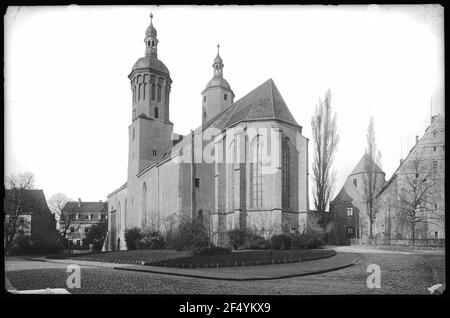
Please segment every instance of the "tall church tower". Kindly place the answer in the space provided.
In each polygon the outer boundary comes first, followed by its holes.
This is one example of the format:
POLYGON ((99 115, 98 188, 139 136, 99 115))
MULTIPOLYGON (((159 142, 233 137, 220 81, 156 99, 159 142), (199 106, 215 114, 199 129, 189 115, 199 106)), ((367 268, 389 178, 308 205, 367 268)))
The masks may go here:
POLYGON ((230 86, 227 81, 223 77, 223 69, 224 65, 222 59, 219 54, 219 50, 220 46, 216 45, 218 49, 216 58, 214 59, 213 68, 213 78, 209 82, 206 87, 201 93, 202 97, 202 122, 203 124, 211 119, 231 105, 234 101, 235 96, 230 86))
MULTIPOLYGON (((172 82, 169 71, 165 65, 158 59, 157 52, 158 43, 157 32, 152 22, 153 16, 151 13, 150 18, 150 24, 146 31, 144 40, 145 44, 145 56, 136 61, 129 76, 132 94, 132 121, 129 127, 129 148, 128 181, 127 183, 128 193, 140 193, 137 176, 144 168, 157 161, 167 152, 171 150, 173 126, 169 119, 169 99, 172 82)), ((130 197, 127 201, 131 203, 130 208, 130 213, 137 208, 132 206, 136 198, 130 197)))

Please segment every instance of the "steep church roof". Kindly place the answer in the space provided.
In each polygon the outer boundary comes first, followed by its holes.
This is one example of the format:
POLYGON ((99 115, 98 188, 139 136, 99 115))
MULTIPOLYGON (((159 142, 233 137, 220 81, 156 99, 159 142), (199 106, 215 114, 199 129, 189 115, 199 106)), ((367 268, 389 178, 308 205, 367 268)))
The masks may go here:
POLYGON ((359 162, 353 170, 349 176, 361 173, 373 172, 378 173, 384 173, 380 167, 365 153, 359 162), (368 170, 369 166, 370 167, 374 168, 372 170, 368 170))
POLYGON ((242 121, 269 120, 280 120, 300 127, 292 115, 272 79, 270 79, 265 82, 231 105, 221 113, 220 113, 202 126, 203 130, 209 127, 214 127, 220 129, 224 129, 242 121))

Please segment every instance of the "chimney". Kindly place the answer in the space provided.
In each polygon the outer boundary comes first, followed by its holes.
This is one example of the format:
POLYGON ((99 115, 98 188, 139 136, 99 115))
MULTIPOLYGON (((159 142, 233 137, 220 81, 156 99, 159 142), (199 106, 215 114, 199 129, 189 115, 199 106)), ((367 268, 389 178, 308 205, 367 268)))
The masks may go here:
POLYGON ((78 207, 81 207, 81 198, 78 198, 78 207))
POLYGON ((416 135, 416 144, 417 144, 419 140, 419 136, 416 135))

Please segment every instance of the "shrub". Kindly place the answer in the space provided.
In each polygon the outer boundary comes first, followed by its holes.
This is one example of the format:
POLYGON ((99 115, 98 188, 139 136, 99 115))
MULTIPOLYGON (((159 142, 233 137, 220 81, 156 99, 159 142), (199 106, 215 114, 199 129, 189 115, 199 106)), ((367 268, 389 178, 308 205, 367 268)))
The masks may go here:
POLYGON ((107 221, 102 221, 100 222, 95 224, 90 227, 89 228, 87 235, 86 233, 86 238, 83 242, 83 246, 85 243, 88 247, 90 245, 88 244, 93 244, 94 249, 97 250, 101 250, 103 246, 104 240, 105 240, 108 227, 107 221))
POLYGON ((134 228, 127 229, 125 232, 125 239, 128 251, 129 250, 135 250, 140 248, 140 242, 143 237, 143 233, 142 233, 140 228, 136 227, 132 227, 134 228))
POLYGON ((197 227, 193 224, 189 222, 185 222, 180 224, 177 230, 171 232, 170 235, 166 237, 167 245, 166 243, 167 248, 174 249, 180 251, 182 250, 199 249, 211 246, 211 242, 209 236, 205 230, 197 227))
POLYGON ((291 236, 292 240, 292 247, 300 249, 314 249, 320 247, 324 245, 326 241, 326 232, 318 230, 308 229, 304 233, 300 234, 295 234, 291 236))
POLYGON ((194 250, 194 255, 208 256, 213 255, 217 255, 230 254, 232 249, 224 247, 211 246, 211 247, 202 248, 194 250))
POLYGON ((164 248, 165 244, 165 242, 164 238, 160 232, 160 231, 152 229, 147 229, 149 230, 145 230, 142 234, 142 237, 140 241, 140 244, 143 248, 148 249, 160 249, 164 248))
POLYGON ((283 250, 287 250, 291 249, 292 244, 292 240, 290 236, 287 234, 280 234, 272 236, 271 241, 274 249, 279 250, 279 249, 283 250))
POLYGON ((246 230, 235 229, 225 232, 228 240, 228 246, 234 249, 267 249, 269 246, 269 242, 263 237, 255 232, 251 230, 246 230))
POLYGON ((268 249, 270 245, 270 244, 265 238, 253 231, 249 230, 247 230, 247 235, 245 238, 243 248, 246 249, 268 249))
POLYGON ((228 244, 231 248, 236 249, 242 248, 244 245, 245 240, 247 235, 248 235, 247 231, 242 230, 238 229, 233 229, 228 231, 227 230, 226 235, 228 240, 228 244))

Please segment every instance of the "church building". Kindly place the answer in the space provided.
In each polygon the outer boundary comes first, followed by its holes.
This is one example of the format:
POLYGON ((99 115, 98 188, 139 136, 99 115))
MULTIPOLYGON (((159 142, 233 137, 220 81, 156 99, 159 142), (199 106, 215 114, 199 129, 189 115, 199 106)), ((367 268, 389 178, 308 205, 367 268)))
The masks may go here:
POLYGON ((283 232, 301 231, 305 227, 308 208, 308 139, 302 135, 302 128, 293 117, 273 80, 269 79, 235 102, 235 94, 224 76, 224 63, 218 52, 213 62, 213 76, 201 93, 201 106, 198 111, 202 119, 202 125, 184 136, 174 133, 173 124, 170 120, 170 97, 172 80, 168 69, 158 57, 158 37, 150 14, 151 22, 145 33, 145 56, 137 60, 129 75, 132 95, 131 122, 128 128, 129 143, 128 152, 128 176, 126 182, 108 195, 108 232, 104 250, 126 249, 125 230, 133 227, 158 229, 163 232, 174 227, 182 220, 191 220, 208 231, 216 244, 225 244, 225 232, 231 229, 255 229, 267 236, 283 232))

